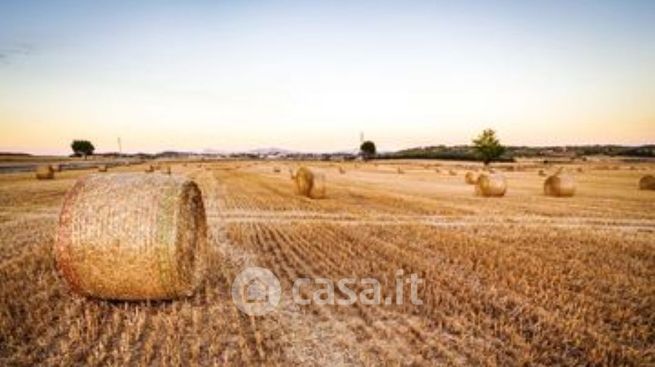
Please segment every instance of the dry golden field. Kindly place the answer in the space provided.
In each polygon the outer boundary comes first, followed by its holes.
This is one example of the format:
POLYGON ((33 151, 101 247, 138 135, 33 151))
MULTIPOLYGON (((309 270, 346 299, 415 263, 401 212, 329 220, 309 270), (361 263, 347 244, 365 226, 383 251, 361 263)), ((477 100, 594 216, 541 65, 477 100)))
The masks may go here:
MULTIPOLYGON (((306 163, 327 177, 327 197, 316 201, 295 195, 288 170, 298 163, 239 162, 172 165, 173 174, 190 175, 202 189, 208 219, 210 242, 209 269, 204 283, 192 298, 165 302, 115 302, 87 299, 70 294, 56 273, 51 249, 63 196, 78 177, 96 170, 60 172, 54 180, 37 181, 28 173, 0 174, 0 365, 558 365, 655 365, 655 191, 639 191, 636 182, 655 166, 632 170, 625 164, 617 170, 587 168, 575 173, 579 190, 573 198, 544 197, 537 166, 505 173, 509 188, 505 198, 474 197, 473 187, 464 183, 464 169, 444 164, 435 172, 436 162, 393 162, 346 164, 306 163), (244 267, 255 265, 271 269, 287 290, 299 276, 330 278, 371 276, 391 285, 396 270, 419 274, 425 281, 419 289, 422 305, 297 306, 284 297, 277 311, 257 318, 243 314, 233 304, 230 293, 231 282, 244 267)), ((143 171, 144 165, 110 169, 114 171, 143 171)))

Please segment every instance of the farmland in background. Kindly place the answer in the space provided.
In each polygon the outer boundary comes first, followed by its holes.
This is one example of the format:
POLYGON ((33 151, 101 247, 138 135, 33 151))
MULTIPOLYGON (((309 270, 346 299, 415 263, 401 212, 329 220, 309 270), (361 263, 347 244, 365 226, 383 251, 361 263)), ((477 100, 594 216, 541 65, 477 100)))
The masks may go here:
MULTIPOLYGON (((179 301, 130 303, 93 300, 72 296, 57 276, 51 251, 62 198, 78 177, 96 170, 63 171, 54 180, 36 181, 31 173, 0 174, 0 365, 76 365, 80 364, 201 365, 223 364, 336 365, 422 364, 427 365, 515 365, 529 363, 548 365, 655 365, 655 192, 636 189, 640 176, 655 171, 655 165, 584 165, 582 174, 574 171, 579 187, 575 198, 545 198, 536 165, 502 172, 508 177, 508 194, 503 198, 478 198, 464 181, 465 163, 428 161, 388 161, 374 163, 305 163, 327 177, 327 198, 316 201, 295 195, 289 173, 299 162, 250 162, 174 164, 173 173, 191 176, 202 189, 209 225, 210 247, 208 275, 195 296, 179 301), (246 265, 270 268, 288 290, 296 277, 376 277, 390 290, 397 269, 419 274, 425 281, 418 291, 424 305, 355 306, 298 306, 285 299, 274 313, 261 317, 246 316, 233 305, 230 290, 232 280, 246 265)), ((143 171, 144 165, 113 168, 109 171, 143 171)))

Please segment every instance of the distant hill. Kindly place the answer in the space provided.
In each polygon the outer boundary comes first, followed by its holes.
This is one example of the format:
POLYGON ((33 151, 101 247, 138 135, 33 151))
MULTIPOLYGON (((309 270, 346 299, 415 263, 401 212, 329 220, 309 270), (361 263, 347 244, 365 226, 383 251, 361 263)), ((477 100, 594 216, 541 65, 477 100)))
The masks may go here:
MULTIPOLYGON (((501 157, 500 161, 512 161, 518 157, 528 158, 543 157, 564 157, 574 158, 595 155, 599 155, 625 157, 636 157, 651 158, 655 157, 655 145, 633 146, 607 145, 586 145, 584 146, 559 146, 539 147, 517 146, 508 146, 505 154, 501 157)), ((429 159, 462 160, 477 160, 473 146, 468 145, 450 146, 439 145, 439 146, 415 147, 381 155, 382 158, 397 159, 429 159)))

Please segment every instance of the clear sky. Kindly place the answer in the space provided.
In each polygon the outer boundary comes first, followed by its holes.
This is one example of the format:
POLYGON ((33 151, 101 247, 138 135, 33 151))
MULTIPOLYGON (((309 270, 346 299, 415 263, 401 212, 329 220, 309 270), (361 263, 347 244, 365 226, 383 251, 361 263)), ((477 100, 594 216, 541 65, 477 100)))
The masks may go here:
POLYGON ((655 1, 368 1, 140 1, 1 1, 0 6, 0 151, 25 151, 35 153, 67 153, 71 139, 87 138, 101 151, 117 151, 116 138, 121 136, 125 151, 194 150, 212 149, 229 150, 275 146, 308 151, 346 150, 357 146, 361 130, 383 150, 423 145, 465 144, 484 127, 495 127, 504 143, 534 145, 604 143, 636 144, 655 143, 655 1))

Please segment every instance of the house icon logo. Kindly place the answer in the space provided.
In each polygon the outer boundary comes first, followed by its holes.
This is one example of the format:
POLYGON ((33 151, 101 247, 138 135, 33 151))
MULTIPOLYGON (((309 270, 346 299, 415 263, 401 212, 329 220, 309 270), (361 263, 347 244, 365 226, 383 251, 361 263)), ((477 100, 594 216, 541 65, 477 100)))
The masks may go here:
POLYGON ((280 302, 281 294, 281 288, 279 280, 269 269, 257 267, 248 267, 239 274, 232 283, 232 297, 235 304, 241 311, 250 316, 261 316, 267 314, 275 309, 280 302))

